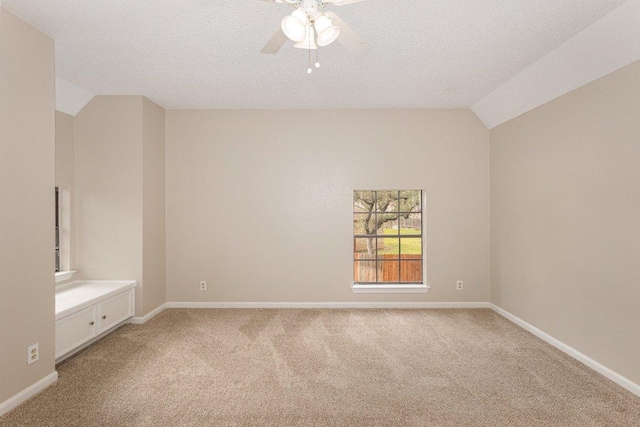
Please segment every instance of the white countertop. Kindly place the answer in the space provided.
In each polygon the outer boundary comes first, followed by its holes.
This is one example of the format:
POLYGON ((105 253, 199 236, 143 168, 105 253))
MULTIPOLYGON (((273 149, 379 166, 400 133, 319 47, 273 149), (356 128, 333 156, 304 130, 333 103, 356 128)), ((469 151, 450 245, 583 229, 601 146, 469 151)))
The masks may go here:
POLYGON ((80 310, 93 304, 98 300, 105 299, 118 294, 132 288, 136 287, 137 283, 135 280, 115 281, 82 280, 72 282, 56 287, 55 296, 55 306, 56 320, 61 318, 72 312, 80 310))

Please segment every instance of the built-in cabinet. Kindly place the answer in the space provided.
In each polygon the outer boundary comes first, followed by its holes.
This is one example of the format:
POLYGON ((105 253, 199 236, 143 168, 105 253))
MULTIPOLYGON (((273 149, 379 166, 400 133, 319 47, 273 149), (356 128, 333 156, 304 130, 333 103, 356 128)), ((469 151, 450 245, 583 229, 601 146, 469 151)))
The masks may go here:
POLYGON ((59 359, 70 354, 92 340, 105 334, 124 322, 134 315, 136 281, 77 281, 56 288, 56 301, 55 358, 59 359))

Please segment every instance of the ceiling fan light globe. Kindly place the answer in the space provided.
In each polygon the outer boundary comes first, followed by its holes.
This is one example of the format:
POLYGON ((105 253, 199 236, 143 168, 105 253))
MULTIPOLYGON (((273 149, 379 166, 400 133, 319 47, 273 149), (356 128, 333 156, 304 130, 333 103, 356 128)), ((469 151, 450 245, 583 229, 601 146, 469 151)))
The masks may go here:
POLYGON ((317 40, 317 44, 322 47, 330 44, 336 40, 340 34, 340 29, 336 26, 334 26, 332 20, 326 16, 323 15, 315 19, 314 26, 316 31, 318 35, 317 40))
POLYGON ((299 9, 298 9, 290 15, 286 16, 282 19, 281 26, 282 30, 287 37, 295 42, 299 42, 305 38, 307 24, 308 18, 305 12, 299 9))
POLYGON ((305 36, 303 40, 295 44, 294 47, 302 49, 317 50, 318 46, 315 39, 315 33, 312 25, 308 25, 305 32, 305 36))
POLYGON ((324 31, 318 35, 317 40, 317 44, 322 47, 326 46, 334 42, 338 38, 340 34, 340 28, 333 26, 324 31))

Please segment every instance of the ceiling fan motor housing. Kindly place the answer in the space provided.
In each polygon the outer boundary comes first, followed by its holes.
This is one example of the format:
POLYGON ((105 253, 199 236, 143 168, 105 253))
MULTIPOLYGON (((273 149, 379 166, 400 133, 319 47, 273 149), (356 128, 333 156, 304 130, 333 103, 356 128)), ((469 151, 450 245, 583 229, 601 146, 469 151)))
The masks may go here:
POLYGON ((313 20, 320 10, 320 0, 301 0, 299 4, 299 7, 305 11, 309 16, 311 20, 313 20))

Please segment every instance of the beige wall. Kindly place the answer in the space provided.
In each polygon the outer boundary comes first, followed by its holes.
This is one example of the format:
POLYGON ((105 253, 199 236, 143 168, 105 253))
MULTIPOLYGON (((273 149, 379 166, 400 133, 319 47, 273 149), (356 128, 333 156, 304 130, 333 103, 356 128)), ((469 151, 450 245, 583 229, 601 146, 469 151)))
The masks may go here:
POLYGON ((0 399, 1 403, 54 371, 54 196, 55 141, 54 106, 54 41, 20 20, 6 10, 2 10, 2 24, 0 28, 0 195, 3 201, 0 213, 0 306, 0 399), (27 366, 27 347, 36 343, 40 345, 40 361, 27 366))
POLYGON ((491 298, 494 303, 633 381, 640 384, 640 152, 640 61, 496 128, 491 132, 492 278, 491 298))
POLYGON ((489 132, 469 110, 427 111, 370 111, 167 111, 167 300, 172 301, 305 302, 395 301, 489 301, 489 181, 489 132), (352 293, 352 190, 393 188, 424 189, 427 198, 426 219, 428 282, 433 288, 428 294, 365 295, 352 293), (465 291, 455 291, 455 280, 465 280, 465 291), (199 280, 208 280, 208 291, 199 291, 199 280))
POLYGON ((164 109, 140 96, 97 96, 75 117, 76 173, 76 266, 79 278, 99 280, 134 279, 138 281, 136 293, 136 314, 142 316, 166 302, 165 267, 165 231, 164 136, 165 130, 164 109))
POLYGON ((57 186, 73 186, 75 183, 75 140, 74 117, 58 111, 55 111, 55 125, 56 129, 55 136, 55 143, 56 169, 55 173, 57 186))
POLYGON ((136 279, 140 285, 136 291, 136 314, 142 313, 142 234, 142 98, 138 96, 97 96, 75 118, 76 152, 76 266, 79 278, 92 279, 136 279))
POLYGON ((148 313, 166 302, 166 274, 165 262, 166 252, 165 235, 166 231, 165 212, 165 110, 144 97, 142 101, 143 113, 142 121, 143 127, 143 261, 144 295, 143 303, 144 313, 148 313))
POLYGON ((55 156, 56 172, 55 185, 60 188, 59 196, 60 222, 60 247, 61 269, 66 271, 71 270, 75 267, 75 237, 74 233, 75 213, 75 140, 74 117, 56 110, 55 115, 55 156))

